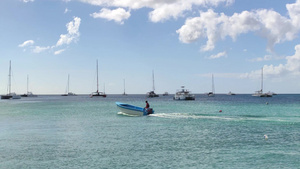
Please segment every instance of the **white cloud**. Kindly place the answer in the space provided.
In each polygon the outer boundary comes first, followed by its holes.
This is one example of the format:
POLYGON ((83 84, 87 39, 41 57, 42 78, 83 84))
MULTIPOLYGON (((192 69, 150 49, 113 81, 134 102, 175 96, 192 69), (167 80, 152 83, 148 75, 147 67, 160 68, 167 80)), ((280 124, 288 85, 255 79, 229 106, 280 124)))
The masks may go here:
POLYGON ((109 7, 122 8, 137 9, 146 8, 153 9, 149 14, 149 19, 153 22, 159 22, 170 19, 171 18, 176 18, 180 16, 183 16, 183 13, 187 11, 191 11, 193 6, 205 6, 203 7, 212 6, 217 6, 222 3, 226 5, 230 5, 235 1, 233 0, 79 0, 79 1, 93 5, 100 6, 109 7))
POLYGON ((23 0, 24 3, 33 2, 35 1, 33 0, 23 0))
POLYGON ((212 55, 207 58, 209 59, 215 59, 223 57, 226 57, 227 55, 226 51, 222 52, 221 52, 215 55, 212 55))
POLYGON ((40 53, 50 49, 50 46, 44 47, 39 46, 35 46, 33 50, 34 53, 40 53))
MULTIPOLYGON (((273 77, 280 77, 292 75, 293 76, 299 76, 300 74, 300 44, 295 46, 295 53, 294 55, 285 57, 286 61, 286 63, 284 64, 279 64, 278 66, 270 65, 265 65, 263 66, 264 76, 273 77)), ((259 76, 260 76, 260 74, 261 70, 257 70, 249 73, 246 73, 240 76, 243 78, 255 78, 259 76)))
POLYGON ((53 53, 56 55, 58 55, 65 51, 65 49, 60 49, 62 50, 58 50, 53 53))
POLYGON ((66 44, 70 44, 72 42, 76 41, 80 35, 79 30, 79 28, 81 20, 79 17, 74 17, 74 20, 70 22, 66 25, 68 33, 66 34, 62 34, 61 33, 60 38, 57 42, 56 46, 60 46, 66 44))
POLYGON ((67 7, 64 12, 65 14, 71 11, 71 9, 70 11, 67 7))
POLYGON ((34 41, 32 40, 28 40, 24 42, 21 44, 17 46, 21 47, 24 47, 29 46, 34 44, 34 41))
POLYGON ((288 4, 287 7, 289 18, 282 16, 278 13, 272 10, 261 9, 253 11, 244 11, 240 13, 235 13, 231 16, 228 16, 223 13, 217 14, 211 8, 206 12, 200 12, 200 16, 192 18, 187 19, 185 23, 181 28, 176 31, 179 35, 179 39, 184 43, 191 43, 200 39, 203 38, 207 39, 206 46, 205 44, 202 48, 203 51, 208 51, 214 49, 217 41, 224 39, 229 36, 234 40, 236 40, 237 36, 244 33, 253 32, 257 32, 261 36, 268 40, 267 49, 268 51, 272 51, 275 44, 295 39, 300 29, 300 7, 300 0, 296 0, 298 1, 294 4, 288 4))
POLYGON ((101 12, 91 14, 92 17, 95 18, 101 18, 109 20, 113 20, 118 23, 120 24, 124 24, 124 20, 128 19, 130 16, 130 11, 126 11, 126 10, 122 8, 118 8, 114 10, 106 9, 108 8, 104 8, 99 11, 101 12))

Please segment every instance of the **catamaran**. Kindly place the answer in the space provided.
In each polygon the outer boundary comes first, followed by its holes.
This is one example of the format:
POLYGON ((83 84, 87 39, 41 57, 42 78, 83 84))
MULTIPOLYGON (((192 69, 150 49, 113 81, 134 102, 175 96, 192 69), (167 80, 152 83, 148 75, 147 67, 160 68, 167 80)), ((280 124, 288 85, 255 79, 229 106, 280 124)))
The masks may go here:
POLYGON ((212 73, 212 91, 206 94, 211 97, 215 96, 215 92, 214 83, 214 77, 212 73))
POLYGON ((69 91, 69 86, 70 76, 68 73, 68 80, 65 94, 62 94, 62 96, 76 96, 76 94, 69 91))
POLYGON ((272 94, 268 93, 263 93, 263 67, 261 70, 261 89, 257 91, 255 91, 255 93, 251 96, 260 97, 272 97, 272 94))
POLYGON ((11 92, 11 75, 12 77, 11 72, 11 60, 9 63, 9 73, 8 77, 9 75, 8 86, 8 93, 6 95, 2 95, 1 98, 2 99, 20 99, 21 97, 22 96, 15 94, 17 93, 11 92))
POLYGON ((29 89, 29 78, 27 74, 27 93, 26 93, 20 96, 23 97, 37 97, 37 95, 34 95, 31 91, 30 93, 28 87, 29 89))
POLYGON ((147 97, 151 97, 149 98, 154 97, 158 97, 160 96, 153 91, 155 91, 154 80, 154 71, 152 71, 153 87, 152 85, 153 89, 153 90, 147 93, 147 97))
POLYGON ((105 92, 99 92, 99 87, 98 72, 98 59, 96 63, 97 78, 97 91, 92 93, 91 93, 90 97, 98 96, 105 97, 106 97, 106 96, 105 92))

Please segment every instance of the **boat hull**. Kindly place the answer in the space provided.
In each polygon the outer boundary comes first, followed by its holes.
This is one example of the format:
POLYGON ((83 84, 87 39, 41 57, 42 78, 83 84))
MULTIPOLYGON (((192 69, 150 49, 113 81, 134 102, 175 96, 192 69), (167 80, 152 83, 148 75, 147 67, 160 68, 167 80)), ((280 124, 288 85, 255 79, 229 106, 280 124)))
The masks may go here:
POLYGON ((127 104, 118 102, 116 102, 117 107, 119 108, 122 113, 134 116, 142 116, 152 114, 154 113, 154 110, 150 108, 148 109, 127 104))

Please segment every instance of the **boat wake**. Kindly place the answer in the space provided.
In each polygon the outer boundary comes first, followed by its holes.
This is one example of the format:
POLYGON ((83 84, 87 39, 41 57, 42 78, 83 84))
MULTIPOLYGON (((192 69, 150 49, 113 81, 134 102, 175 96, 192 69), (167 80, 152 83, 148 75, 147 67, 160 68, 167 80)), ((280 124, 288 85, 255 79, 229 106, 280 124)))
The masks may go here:
POLYGON ((138 115, 133 115, 121 112, 116 113, 119 115, 120 115, 134 117, 141 117, 138 115))
POLYGON ((219 120, 238 121, 256 121, 275 122, 296 123, 300 123, 299 118, 298 120, 293 118, 294 119, 286 118, 275 117, 259 116, 260 117, 252 116, 222 116, 215 114, 217 115, 201 114, 196 114, 178 113, 160 113, 156 114, 152 114, 148 116, 156 117, 174 119, 204 119, 219 120))

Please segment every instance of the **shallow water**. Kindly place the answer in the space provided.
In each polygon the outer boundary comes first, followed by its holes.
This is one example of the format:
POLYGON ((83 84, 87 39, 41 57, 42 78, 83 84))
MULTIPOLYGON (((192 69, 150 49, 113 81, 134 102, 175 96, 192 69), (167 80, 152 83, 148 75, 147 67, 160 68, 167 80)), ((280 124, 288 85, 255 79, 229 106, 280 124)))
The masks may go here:
POLYGON ((140 117, 132 117, 119 114, 119 110, 115 104, 116 101, 127 103, 142 107, 146 98, 142 95, 108 95, 108 98, 90 98, 86 96, 65 97, 57 96, 40 96, 36 98, 23 98, 19 100, 0 100, 0 168, 299 168, 300 150, 300 95, 278 95, 271 98, 259 98, 248 95, 238 95, 234 96, 220 95, 213 97, 208 97, 204 95, 197 95, 195 101, 173 101, 171 96, 148 99, 150 106, 154 108, 156 114, 140 117), (268 139, 264 139, 264 135, 268 135, 268 139))

